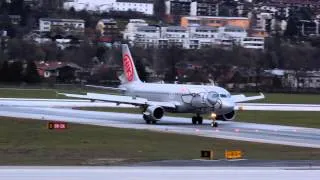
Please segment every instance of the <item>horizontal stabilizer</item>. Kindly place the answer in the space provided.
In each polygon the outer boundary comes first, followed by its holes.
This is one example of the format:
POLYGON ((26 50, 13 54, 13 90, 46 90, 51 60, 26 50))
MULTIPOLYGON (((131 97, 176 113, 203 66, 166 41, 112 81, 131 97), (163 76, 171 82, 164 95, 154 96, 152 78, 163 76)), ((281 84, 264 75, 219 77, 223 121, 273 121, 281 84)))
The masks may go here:
POLYGON ((86 85, 86 87, 90 87, 100 89, 110 90, 119 91, 126 91, 126 88, 118 88, 110 87, 102 86, 90 85, 86 85))

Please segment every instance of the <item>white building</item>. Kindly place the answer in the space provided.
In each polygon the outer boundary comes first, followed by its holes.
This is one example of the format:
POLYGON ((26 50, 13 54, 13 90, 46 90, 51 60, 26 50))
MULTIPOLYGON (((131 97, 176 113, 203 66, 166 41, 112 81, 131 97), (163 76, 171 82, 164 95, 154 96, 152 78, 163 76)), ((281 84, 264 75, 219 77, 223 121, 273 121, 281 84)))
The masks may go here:
POLYGON ((55 29, 55 28, 59 28, 59 29, 64 31, 65 32, 74 33, 72 32, 79 33, 84 33, 85 25, 85 21, 80 19, 64 19, 46 18, 40 18, 39 21, 39 29, 40 33, 47 32, 49 32, 55 29))
POLYGON ((188 29, 184 27, 178 26, 171 26, 164 28, 164 33, 162 37, 166 39, 168 39, 168 43, 171 45, 173 45, 184 48, 189 48, 188 46, 189 34, 188 29))
POLYGON ((118 11, 134 11, 143 13, 149 15, 153 15, 154 13, 154 7, 153 0, 116 0, 115 6, 113 6, 113 10, 118 11))
POLYGON ((130 19, 128 25, 127 23, 126 28, 124 32, 123 33, 123 39, 129 40, 130 41, 134 41, 135 39, 135 33, 136 33, 138 28, 144 26, 148 26, 148 22, 147 24, 146 21, 142 19, 130 19))
POLYGON ((167 15, 181 15, 200 16, 218 16, 219 12, 219 0, 165 0, 166 12, 167 15))
POLYGON ((240 45, 245 48, 254 49, 264 49, 264 38, 262 37, 247 37, 243 38, 240 42, 240 45))
POLYGON ((247 37, 247 33, 245 29, 240 27, 227 25, 228 26, 220 27, 219 30, 219 35, 223 37, 229 37, 229 38, 238 42, 240 42, 243 38, 247 37))
POLYGON ((73 7, 78 11, 82 10, 97 11, 101 12, 120 11, 132 11, 139 12, 143 13, 147 15, 153 15, 154 13, 154 7, 153 0, 93 0, 73 0, 64 3, 64 8, 69 10, 72 6, 73 7))
POLYGON ((264 49, 264 38, 256 37, 248 37, 247 32, 243 28, 231 26, 220 27, 218 28, 207 26, 190 27, 174 26, 163 27, 155 26, 148 26, 145 22, 138 19, 133 19, 128 23, 127 28, 124 32, 124 39, 128 40, 131 44, 144 47, 154 46, 155 47, 166 47, 170 45, 174 45, 182 48, 189 49, 198 49, 203 47, 218 46, 231 46, 235 44, 240 45, 245 48, 260 49, 264 49))
POLYGON ((138 27, 136 32, 135 35, 135 41, 136 45, 148 47, 149 46, 158 46, 158 39, 160 39, 160 27, 152 26, 140 26, 142 27, 138 27))

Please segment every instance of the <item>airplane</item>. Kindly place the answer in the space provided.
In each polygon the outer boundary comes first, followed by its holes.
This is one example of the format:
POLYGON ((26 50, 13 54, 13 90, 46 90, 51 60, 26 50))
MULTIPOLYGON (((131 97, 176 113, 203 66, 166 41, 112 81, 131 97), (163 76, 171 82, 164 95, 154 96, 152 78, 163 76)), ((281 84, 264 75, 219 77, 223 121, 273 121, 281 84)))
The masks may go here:
POLYGON ((235 116, 236 103, 262 99, 265 97, 261 92, 259 96, 247 97, 243 95, 232 95, 224 88, 213 85, 198 85, 176 84, 148 83, 142 82, 139 77, 132 57, 129 48, 127 44, 122 44, 122 57, 124 73, 120 76, 121 84, 118 88, 88 85, 89 87, 93 87, 111 90, 116 90, 122 93, 119 95, 114 95, 91 93, 87 93, 86 95, 62 93, 58 93, 68 97, 84 99, 93 101, 113 102, 119 104, 129 104, 141 107, 143 110, 143 118, 147 124, 155 124, 163 118, 165 112, 178 113, 192 113, 196 115, 192 117, 192 124, 203 124, 203 119, 202 114, 211 113, 212 122, 211 127, 217 127, 218 123, 214 120, 222 120, 224 121, 233 120, 235 116))

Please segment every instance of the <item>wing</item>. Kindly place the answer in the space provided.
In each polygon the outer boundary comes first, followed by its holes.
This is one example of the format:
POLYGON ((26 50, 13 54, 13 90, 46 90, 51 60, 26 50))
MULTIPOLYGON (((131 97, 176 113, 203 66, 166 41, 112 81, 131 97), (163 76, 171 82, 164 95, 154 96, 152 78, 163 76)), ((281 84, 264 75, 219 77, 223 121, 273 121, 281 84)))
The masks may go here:
POLYGON ((253 96, 247 97, 243 94, 237 95, 232 95, 231 98, 233 101, 233 102, 237 103, 242 102, 251 101, 255 100, 264 99, 265 97, 263 93, 259 93, 261 94, 258 96, 253 96))
POLYGON ((74 94, 60 93, 58 94, 64 95, 68 97, 84 99, 95 101, 111 102, 119 104, 128 104, 138 106, 149 105, 153 105, 160 106, 166 108, 176 108, 177 104, 178 105, 180 104, 177 102, 164 102, 154 101, 150 101, 144 98, 135 97, 116 95, 103 94, 95 93, 87 93, 86 95, 74 94))
POLYGON ((246 110, 265 111, 314 111, 312 112, 320 111, 320 105, 312 104, 275 104, 257 103, 237 103, 235 109, 236 110, 246 110))

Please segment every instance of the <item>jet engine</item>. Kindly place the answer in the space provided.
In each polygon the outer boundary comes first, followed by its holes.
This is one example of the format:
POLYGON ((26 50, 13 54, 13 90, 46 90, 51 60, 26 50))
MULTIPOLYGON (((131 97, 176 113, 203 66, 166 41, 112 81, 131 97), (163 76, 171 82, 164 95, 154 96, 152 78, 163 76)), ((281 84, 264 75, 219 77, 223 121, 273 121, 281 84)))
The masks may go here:
POLYGON ((164 109, 162 107, 158 106, 149 106, 144 113, 144 115, 143 116, 146 121, 154 121, 159 120, 163 117, 164 113, 164 109))
POLYGON ((234 119, 236 115, 235 111, 233 111, 229 112, 229 113, 217 116, 216 120, 217 118, 217 120, 230 121, 234 120, 234 119))

